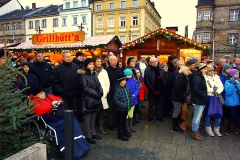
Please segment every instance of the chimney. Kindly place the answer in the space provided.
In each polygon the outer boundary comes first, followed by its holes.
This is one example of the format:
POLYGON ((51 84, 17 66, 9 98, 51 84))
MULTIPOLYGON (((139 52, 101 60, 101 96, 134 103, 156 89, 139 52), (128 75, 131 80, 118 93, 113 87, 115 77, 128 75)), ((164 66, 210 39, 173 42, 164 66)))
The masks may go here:
POLYGON ((36 9, 36 3, 32 3, 32 9, 36 9))
POLYGON ((178 27, 166 27, 167 30, 171 32, 176 33, 177 30, 178 32, 178 27))

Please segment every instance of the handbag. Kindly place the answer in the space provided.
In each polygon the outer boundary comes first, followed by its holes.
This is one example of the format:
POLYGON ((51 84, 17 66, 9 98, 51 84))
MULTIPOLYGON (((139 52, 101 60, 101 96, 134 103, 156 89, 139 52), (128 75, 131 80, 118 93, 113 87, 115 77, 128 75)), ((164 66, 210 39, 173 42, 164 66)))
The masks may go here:
POLYGON ((191 94, 188 94, 186 98, 186 102, 187 104, 191 104, 191 94))
POLYGON ((101 99, 98 99, 94 97, 86 97, 85 100, 85 104, 87 109, 89 109, 89 110, 94 108, 99 107, 103 104, 102 103, 101 99))
POLYGON ((206 112, 205 112, 207 117, 220 118, 224 117, 223 116, 223 110, 221 102, 219 97, 215 96, 208 96, 208 100, 206 108, 206 112))

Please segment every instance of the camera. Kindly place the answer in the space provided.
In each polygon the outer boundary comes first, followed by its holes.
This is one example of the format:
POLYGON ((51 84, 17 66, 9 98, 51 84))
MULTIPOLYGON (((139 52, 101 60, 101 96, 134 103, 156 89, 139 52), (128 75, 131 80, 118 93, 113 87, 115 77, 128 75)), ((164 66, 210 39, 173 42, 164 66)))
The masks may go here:
POLYGON ((57 101, 59 102, 55 105, 53 105, 53 108, 61 108, 63 104, 64 103, 60 100, 61 101, 57 101))
POLYGON ((217 91, 218 87, 214 86, 213 88, 213 92, 216 97, 218 95, 217 91))

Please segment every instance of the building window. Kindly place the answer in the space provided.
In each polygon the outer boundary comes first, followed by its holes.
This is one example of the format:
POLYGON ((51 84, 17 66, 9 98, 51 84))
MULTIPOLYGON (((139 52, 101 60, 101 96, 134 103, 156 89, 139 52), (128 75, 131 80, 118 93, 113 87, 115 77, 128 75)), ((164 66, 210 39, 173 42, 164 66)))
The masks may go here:
POLYGON ((77 17, 73 17, 73 25, 77 25, 78 24, 77 19, 77 17))
POLYGON ((12 29, 14 30, 18 29, 17 28, 16 22, 14 25, 13 23, 13 28, 12 29))
POLYGON ((53 27, 58 27, 58 18, 54 18, 53 21, 53 27))
POLYGON ((127 25, 125 25, 126 23, 126 18, 124 17, 120 17, 120 26, 123 27, 127 25))
POLYGON ((138 37, 138 35, 132 35, 132 37, 131 41, 133 41, 137 39, 138 37))
POLYGON ((7 24, 7 26, 6 30, 10 30, 11 29, 10 24, 7 24))
POLYGON ((231 10, 230 13, 230 21, 238 21, 239 11, 237 10, 231 10))
POLYGON ((65 4, 65 8, 68 9, 70 8, 70 2, 66 2, 65 4))
POLYGON ((196 34, 196 41, 200 43, 202 43, 201 40, 201 34, 197 33, 199 34, 196 34))
POLYGON ((39 20, 35 20, 35 27, 36 29, 39 28, 40 24, 39 25, 39 20))
POLYGON ((210 41, 210 33, 203 33, 203 43, 209 43, 210 41))
POLYGON ((82 5, 83 7, 86 6, 86 0, 81 0, 82 5))
POLYGON ((62 25, 65 26, 66 26, 66 18, 62 18, 62 25))
POLYGON ((133 7, 137 7, 138 5, 138 0, 132 0, 132 5, 133 7))
POLYGON ((33 29, 33 21, 29 21, 29 29, 33 29))
POLYGON ((101 10, 101 5, 99 4, 97 5, 96 6, 96 10, 99 11, 101 10))
POLYGON ((137 26, 138 24, 138 17, 137 16, 133 16, 133 26, 137 26))
POLYGON ((114 9, 114 2, 110 2, 112 3, 109 3, 109 9, 114 9))
POLYGON ((121 1, 121 8, 126 8, 126 1, 121 1))
POLYGON ((86 16, 82 16, 82 23, 84 24, 88 23, 86 21, 86 16))
POLYGON ((200 11, 197 13, 198 17, 197 21, 202 21, 202 12, 200 11))
POLYGON ((5 25, 3 23, 1 28, 4 32, 4 27, 5 25))
POLYGON ((120 36, 120 39, 123 45, 124 44, 126 43, 126 37, 124 36, 120 36))
POLYGON ((235 38, 239 39, 238 38, 238 35, 236 34, 229 34, 229 44, 233 45, 234 43, 235 45, 235 38))
POLYGON ((109 27, 114 27, 114 18, 109 18, 108 21, 109 27))
POLYGON ((22 29, 22 26, 20 21, 18 24, 18 29, 22 29))
POLYGON ((210 20, 211 12, 209 10, 205 10, 207 11, 204 11, 204 20, 209 21, 210 20))
POLYGON ((42 19, 42 28, 46 28, 47 26, 47 22, 45 18, 43 21, 42 19))
POLYGON ((77 8, 78 6, 78 1, 73 1, 73 8, 77 8))
POLYGON ((103 24, 102 19, 98 19, 98 28, 103 28, 103 24))
POLYGON ((18 39, 18 43, 22 43, 22 39, 18 39))

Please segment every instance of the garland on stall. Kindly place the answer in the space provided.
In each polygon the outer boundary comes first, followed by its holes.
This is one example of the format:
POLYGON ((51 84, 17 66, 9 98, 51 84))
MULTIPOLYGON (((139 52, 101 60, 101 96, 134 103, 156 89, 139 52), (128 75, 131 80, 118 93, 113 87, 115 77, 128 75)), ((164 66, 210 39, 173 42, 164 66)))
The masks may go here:
POLYGON ((160 37, 164 37, 168 39, 169 40, 176 40, 178 44, 183 45, 191 46, 191 47, 196 49, 199 50, 204 50, 202 51, 206 54, 210 54, 211 52, 211 50, 205 46, 200 43, 196 43, 196 42, 185 37, 172 33, 167 30, 163 29, 160 29, 145 36, 137 39, 129 43, 124 44, 120 50, 128 50, 135 47, 140 45, 150 40, 154 40, 160 37))

